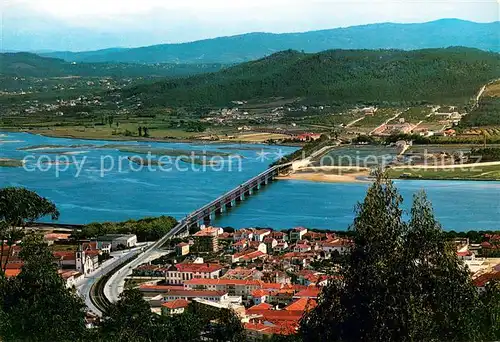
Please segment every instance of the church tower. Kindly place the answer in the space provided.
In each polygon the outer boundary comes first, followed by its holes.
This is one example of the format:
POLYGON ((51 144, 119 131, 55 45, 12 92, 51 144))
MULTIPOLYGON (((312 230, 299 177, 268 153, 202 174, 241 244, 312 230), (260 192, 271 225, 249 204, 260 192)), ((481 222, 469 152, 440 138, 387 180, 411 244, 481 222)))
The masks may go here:
POLYGON ((85 275, 85 251, 83 251, 82 246, 80 243, 76 252, 76 258, 75 262, 76 270, 81 273, 85 275))

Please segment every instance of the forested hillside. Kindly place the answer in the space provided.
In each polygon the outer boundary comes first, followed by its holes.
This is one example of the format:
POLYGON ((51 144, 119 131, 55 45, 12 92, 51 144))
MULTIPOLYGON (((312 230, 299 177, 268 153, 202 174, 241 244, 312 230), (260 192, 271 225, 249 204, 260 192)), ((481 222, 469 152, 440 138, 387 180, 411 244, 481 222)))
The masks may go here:
POLYGON ((461 122, 461 126, 465 127, 486 126, 495 126, 500 125, 500 80, 496 80, 496 81, 488 85, 485 90, 477 105, 469 114, 465 116, 461 122))
POLYGON ((246 63, 215 73, 200 75, 182 79, 169 80, 122 90, 123 97, 140 101, 144 106, 185 105, 194 106, 225 105, 231 101, 269 98, 274 97, 294 98, 299 97, 306 102, 339 103, 403 103, 457 101, 466 102, 483 84, 500 75, 500 58, 498 54, 467 48, 458 47, 443 49, 429 49, 412 51, 390 50, 334 50, 313 54, 308 54, 291 51, 284 51, 256 61, 246 63))
POLYGON ((44 57, 29 53, 4 53, 0 55, 0 75, 16 77, 53 77, 76 76, 90 76, 137 77, 150 76, 177 77, 217 71, 226 66, 214 63, 210 64, 160 64, 152 65, 121 63, 70 63, 61 59, 44 57))
POLYGON ((165 63, 239 63, 262 58, 276 52, 291 49, 313 53, 331 49, 402 49, 407 50, 429 48, 444 48, 452 46, 463 46, 477 48, 488 51, 500 51, 499 38, 500 22, 486 23, 478 23, 455 19, 443 19, 425 23, 404 24, 388 23, 374 24, 299 33, 274 34, 270 33, 254 33, 210 39, 178 44, 165 44, 129 49, 111 49, 83 52, 55 52, 45 54, 50 57, 62 58, 68 61, 87 62, 165 63))

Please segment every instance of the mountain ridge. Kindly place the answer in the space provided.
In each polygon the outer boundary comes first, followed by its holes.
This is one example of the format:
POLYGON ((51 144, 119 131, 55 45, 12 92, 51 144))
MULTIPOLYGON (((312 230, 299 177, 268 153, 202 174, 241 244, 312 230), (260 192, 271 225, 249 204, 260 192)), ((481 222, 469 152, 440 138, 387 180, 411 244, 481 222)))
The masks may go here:
POLYGON ((339 103, 424 102, 428 103, 451 100, 466 101, 485 83, 500 76, 500 54, 462 46, 443 49, 425 49, 408 51, 400 50, 330 50, 314 54, 303 53, 291 50, 283 51, 261 59, 240 64, 217 72, 137 86, 119 91, 124 98, 131 98, 146 107, 181 106, 201 107, 208 106, 225 106, 234 101, 261 100, 267 98, 304 98, 306 102, 339 103))
POLYGON ((60 58, 73 62, 119 62, 153 64, 158 63, 226 63, 231 64, 244 62, 261 58, 278 51, 291 49, 313 53, 334 49, 392 49, 413 50, 427 48, 443 48, 451 46, 462 46, 500 52, 500 21, 488 23, 479 23, 451 18, 415 24, 382 23, 291 33, 278 33, 254 32, 238 35, 219 37, 175 44, 162 44, 133 48, 113 48, 100 50, 79 52, 56 52, 41 54, 43 56, 60 58))
POLYGON ((72 76, 95 77, 179 77, 188 76, 201 73, 217 71, 228 65, 213 63, 187 64, 169 64, 169 63, 150 65, 144 64, 104 62, 100 63, 71 63, 59 58, 41 56, 33 53, 25 52, 7 53, 0 53, 0 76, 15 77, 55 77, 72 76))

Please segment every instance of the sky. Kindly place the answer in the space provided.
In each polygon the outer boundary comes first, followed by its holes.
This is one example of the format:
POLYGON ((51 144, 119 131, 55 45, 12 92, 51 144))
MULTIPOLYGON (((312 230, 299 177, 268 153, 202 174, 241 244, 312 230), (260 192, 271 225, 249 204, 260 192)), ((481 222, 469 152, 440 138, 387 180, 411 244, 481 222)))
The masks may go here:
POLYGON ((430 21, 443 18, 456 18, 480 22, 498 21, 500 17, 499 0, 376 0, 366 1, 356 0, 0 0, 0 50, 31 51, 60 50, 81 51, 115 47, 134 47, 165 43, 176 43, 253 32, 296 32, 384 22, 410 23, 430 21))

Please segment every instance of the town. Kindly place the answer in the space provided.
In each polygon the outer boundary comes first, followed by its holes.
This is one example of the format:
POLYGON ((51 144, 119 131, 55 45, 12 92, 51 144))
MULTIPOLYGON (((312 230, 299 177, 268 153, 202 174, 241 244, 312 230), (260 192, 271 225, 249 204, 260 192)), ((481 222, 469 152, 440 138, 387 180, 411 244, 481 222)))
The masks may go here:
MULTIPOLYGON (((229 310, 236 313, 251 340, 259 341, 266 336, 295 334, 305 312, 313 309, 324 286, 336 277, 346 255, 350 252, 353 242, 347 235, 298 227, 285 231, 251 228, 236 230, 202 225, 198 231, 186 237, 169 240, 163 247, 157 258, 136 267, 123 279, 124 284, 113 284, 119 287, 137 288, 149 304, 153 313, 167 316, 181 314, 193 303, 217 310, 229 310)), ((51 250, 60 275, 64 279, 67 288, 79 289, 103 267, 126 254, 142 249, 149 243, 137 241, 137 236, 130 234, 109 234, 90 240, 75 240, 70 233, 47 230, 43 238, 51 250)), ((500 279, 500 235, 484 234, 482 243, 469 243, 469 239, 459 238, 454 239, 457 255, 466 265, 478 291, 484 291, 488 282, 500 279)), ((3 248, 1 261, 6 264, 5 276, 16 277, 21 271, 24 262, 19 258, 20 245, 3 248)), ((87 319, 92 326, 99 317, 89 310, 87 319)))

